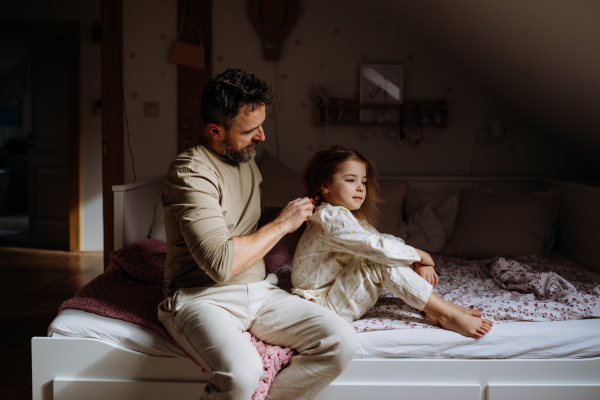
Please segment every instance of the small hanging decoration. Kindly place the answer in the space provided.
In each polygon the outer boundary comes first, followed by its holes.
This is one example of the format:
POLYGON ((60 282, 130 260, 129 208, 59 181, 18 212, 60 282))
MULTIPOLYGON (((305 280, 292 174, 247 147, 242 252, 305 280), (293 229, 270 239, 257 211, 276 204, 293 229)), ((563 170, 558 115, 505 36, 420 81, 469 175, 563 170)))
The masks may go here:
POLYGON ((276 61, 281 57, 281 48, 283 40, 287 35, 297 20, 299 12, 298 0, 249 0, 248 5, 248 14, 253 26, 258 33, 262 43, 263 51, 263 55, 266 60, 276 61))
POLYGON ((194 8, 191 6, 189 11, 193 18, 194 25, 198 33, 199 44, 188 43, 180 40, 181 35, 188 10, 190 0, 187 0, 183 11, 178 38, 174 43, 172 49, 168 58, 168 62, 179 65, 200 69, 205 69, 205 52, 200 31, 200 27, 194 8))

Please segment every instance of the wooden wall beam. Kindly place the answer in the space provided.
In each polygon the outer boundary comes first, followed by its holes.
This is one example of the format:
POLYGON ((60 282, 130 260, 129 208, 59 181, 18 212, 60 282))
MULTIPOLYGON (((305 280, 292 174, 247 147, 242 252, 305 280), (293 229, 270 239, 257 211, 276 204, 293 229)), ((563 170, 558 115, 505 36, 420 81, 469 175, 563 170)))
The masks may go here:
MULTIPOLYGON (((200 117, 190 115, 186 116, 186 110, 185 106, 187 97, 188 107, 199 110, 199 102, 202 91, 206 84, 212 77, 212 0, 189 0, 188 11, 181 36, 179 40, 199 45, 198 34, 195 24, 194 13, 199 23, 203 44, 206 49, 204 70, 182 66, 178 66, 177 91, 178 104, 177 109, 177 147, 179 153, 197 140, 199 136, 202 122, 200 117), (189 127, 189 133, 183 128, 187 120, 189 127), (199 86, 200 90, 191 90, 199 86)), ((178 32, 180 27, 184 9, 187 0, 178 0, 177 26, 178 32)))
POLYGON ((69 113, 70 117, 69 126, 69 150, 69 248, 71 252, 76 251, 81 251, 81 183, 81 150, 80 85, 81 70, 80 59, 80 28, 79 22, 68 36, 69 56, 69 113))
POLYGON ((101 64, 102 84, 102 116, 103 154, 102 159, 103 181, 103 215, 104 237, 104 261, 105 269, 108 265, 110 253, 114 250, 114 199, 112 189, 113 185, 124 183, 124 154, 123 131, 123 92, 121 76, 123 67, 122 58, 122 0, 101 0, 102 48, 101 64))

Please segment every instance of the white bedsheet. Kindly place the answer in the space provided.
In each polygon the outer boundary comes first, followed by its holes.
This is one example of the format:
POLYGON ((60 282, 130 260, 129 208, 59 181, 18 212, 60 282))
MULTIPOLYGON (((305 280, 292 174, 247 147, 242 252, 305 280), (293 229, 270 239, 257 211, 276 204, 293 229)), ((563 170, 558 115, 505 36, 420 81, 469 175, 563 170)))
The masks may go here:
POLYGON ((468 338, 453 332, 439 329, 412 329, 369 331, 358 334, 359 345, 355 358, 392 358, 396 357, 419 358, 520 358, 538 359, 559 358, 580 358, 600 356, 600 319, 587 319, 583 320, 544 322, 512 322, 495 325, 491 331, 482 338, 478 339, 468 338))
MULTIPOLYGON (((396 357, 429 358, 577 358, 600 356, 600 319, 547 322, 511 322, 497 325, 484 338, 478 339, 467 338, 453 332, 435 329, 378 330, 358 333, 359 346, 355 358, 389 358, 396 357)), ((68 309, 61 312, 50 325, 47 335, 99 339, 120 347, 151 355, 185 357, 178 349, 159 334, 151 329, 135 324, 77 310, 68 309)))
POLYGON ((50 325, 48 329, 48 337, 56 336, 99 339, 110 343, 122 348, 133 350, 143 353, 160 356, 184 356, 182 352, 160 334, 152 329, 136 324, 74 309, 67 309, 60 312, 50 325))

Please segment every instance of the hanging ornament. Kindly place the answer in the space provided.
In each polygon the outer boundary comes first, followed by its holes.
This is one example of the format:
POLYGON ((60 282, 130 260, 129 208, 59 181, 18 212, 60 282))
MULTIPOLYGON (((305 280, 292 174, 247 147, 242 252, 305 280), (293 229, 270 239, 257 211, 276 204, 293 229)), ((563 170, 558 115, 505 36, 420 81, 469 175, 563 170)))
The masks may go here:
POLYGON ((281 55, 281 47, 283 41, 297 20, 299 12, 298 0, 249 0, 248 5, 248 14, 253 26, 258 33, 262 43, 263 51, 263 55, 266 60, 274 61, 279 59, 281 55))

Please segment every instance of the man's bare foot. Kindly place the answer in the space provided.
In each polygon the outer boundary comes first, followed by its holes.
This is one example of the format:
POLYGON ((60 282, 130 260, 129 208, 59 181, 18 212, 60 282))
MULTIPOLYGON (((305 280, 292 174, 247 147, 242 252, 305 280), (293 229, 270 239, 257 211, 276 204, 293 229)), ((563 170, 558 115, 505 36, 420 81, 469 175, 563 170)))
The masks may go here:
POLYGON ((441 316, 437 319, 438 324, 445 329, 454 331, 468 337, 479 338, 488 333, 491 329, 493 322, 489 320, 476 317, 464 312, 452 312, 447 315, 441 316))

